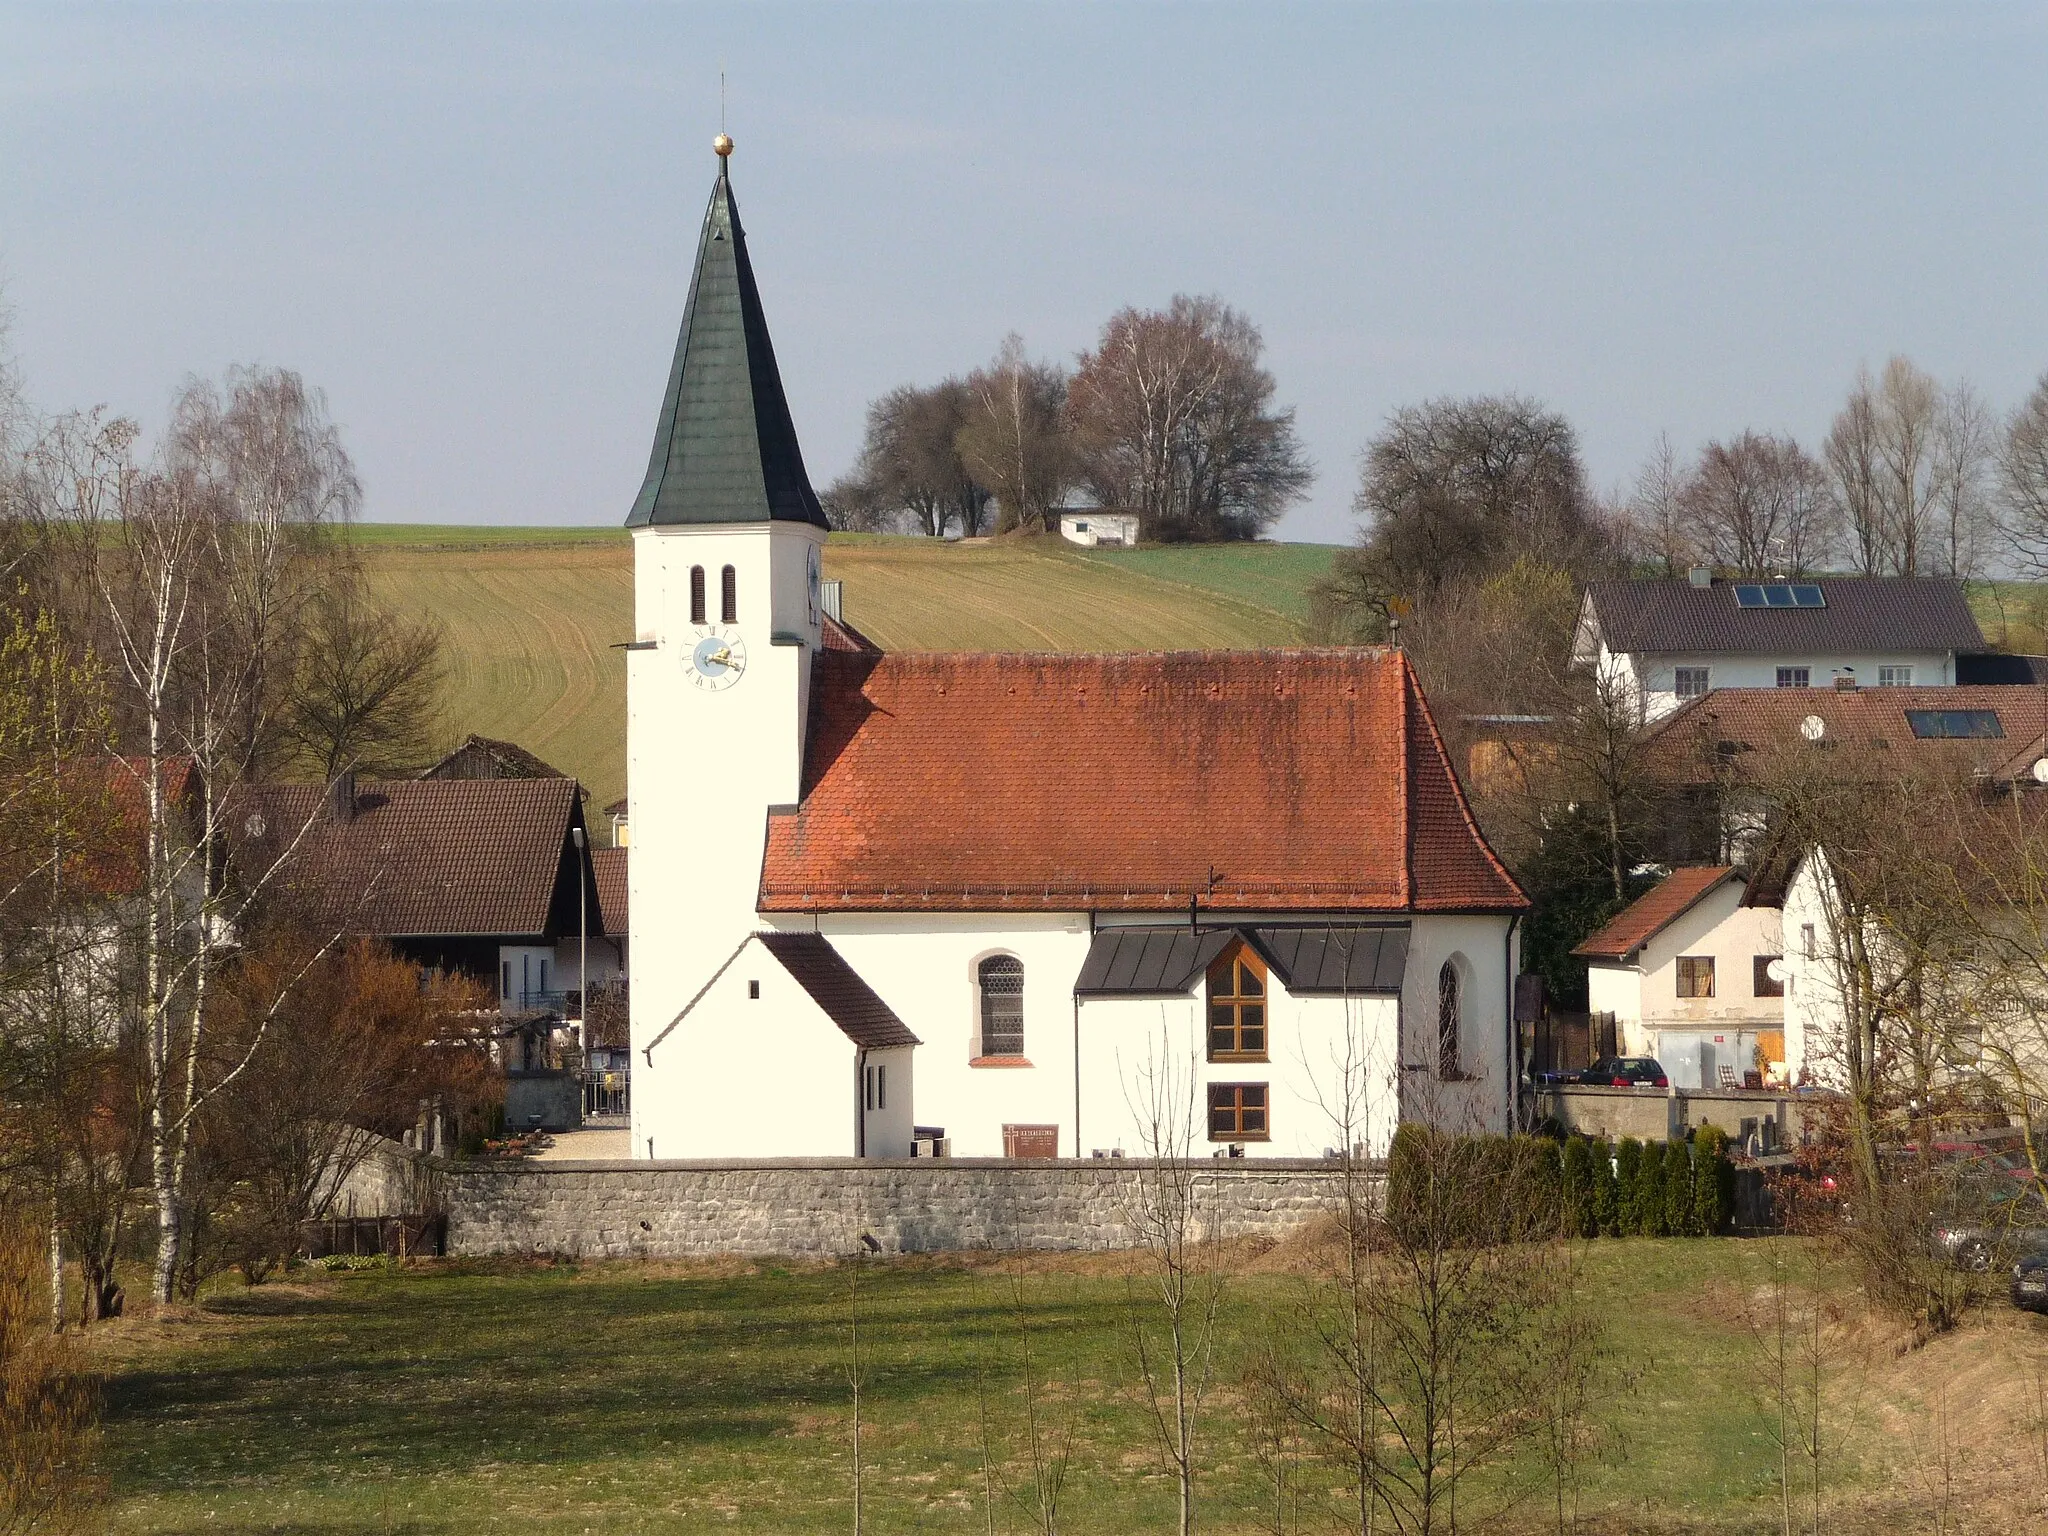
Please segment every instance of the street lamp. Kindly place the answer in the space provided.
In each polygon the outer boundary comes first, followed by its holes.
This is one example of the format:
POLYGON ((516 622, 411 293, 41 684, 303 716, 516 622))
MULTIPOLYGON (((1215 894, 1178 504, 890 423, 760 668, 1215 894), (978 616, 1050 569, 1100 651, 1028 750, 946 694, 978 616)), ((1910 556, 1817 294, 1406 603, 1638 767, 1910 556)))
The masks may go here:
POLYGON ((576 826, 571 829, 572 840, 578 854, 579 924, 579 1045, 587 1049, 588 1021, 587 963, 587 891, 588 859, 585 852, 586 838, 584 827, 576 826))

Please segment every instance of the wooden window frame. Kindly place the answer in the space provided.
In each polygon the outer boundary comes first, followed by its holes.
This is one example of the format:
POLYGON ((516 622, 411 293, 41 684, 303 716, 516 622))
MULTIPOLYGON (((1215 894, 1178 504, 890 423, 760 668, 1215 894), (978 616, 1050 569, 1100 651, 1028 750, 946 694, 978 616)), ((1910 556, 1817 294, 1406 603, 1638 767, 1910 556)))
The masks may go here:
POLYGON ((705 570, 703 566, 697 565, 690 569, 690 618, 693 625, 703 626, 707 621, 706 588, 705 570))
POLYGON ((1270 970, 1249 946, 1239 942, 1209 965, 1205 980, 1205 1043, 1208 1062, 1269 1062, 1272 1023, 1270 970), (1220 1028, 1231 1043, 1228 1049, 1217 1049, 1218 1033, 1217 1009, 1228 1009, 1229 1021, 1220 1028), (1260 1022, 1248 1026, 1243 1018, 1247 1008, 1257 1009, 1260 1022), (1245 1046, 1246 1030, 1255 1030, 1260 1038, 1257 1047, 1245 1046), (1243 977, 1247 973, 1255 979, 1256 987, 1251 993, 1243 990, 1243 977), (1218 992, 1219 971, 1228 990, 1218 992))
POLYGON ((1682 1001, 1697 1000, 1710 1000, 1716 997, 1716 965, 1714 956, 1679 956, 1676 962, 1675 989, 1677 998, 1682 1001), (1697 990, 1701 969, 1704 966, 1705 991, 1697 990))
POLYGON ((1208 1084, 1206 1093, 1208 1140, 1215 1143, 1266 1142, 1271 1140, 1271 1087, 1268 1083, 1213 1082, 1208 1084), (1246 1129, 1245 1122, 1249 1114, 1258 1116, 1261 1122, 1258 1129, 1246 1129), (1229 1115, 1229 1130, 1219 1130, 1219 1115, 1229 1115), (1256 1102, 1247 1102, 1250 1095, 1256 1095, 1256 1102))

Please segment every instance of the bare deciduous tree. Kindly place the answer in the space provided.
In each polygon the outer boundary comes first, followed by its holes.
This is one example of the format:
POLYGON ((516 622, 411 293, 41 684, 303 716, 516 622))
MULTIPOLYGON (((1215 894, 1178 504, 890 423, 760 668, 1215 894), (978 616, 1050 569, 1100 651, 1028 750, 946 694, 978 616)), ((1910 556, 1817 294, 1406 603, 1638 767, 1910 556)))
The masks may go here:
POLYGON ((1057 365, 1030 361, 1020 336, 1008 335, 993 362, 969 375, 966 384, 967 405, 956 443, 961 460, 974 480, 992 491, 998 506, 997 533, 1020 529, 1046 531, 1050 512, 1061 503, 1073 479, 1073 452, 1064 417, 1068 378, 1057 365))
POLYGON ((1965 383, 1947 389, 1905 357, 1893 356, 1877 379, 1862 369, 1827 438, 1823 455, 1848 524, 1854 563, 1864 575, 1975 575, 1986 552, 1983 535, 1991 512, 1982 488, 1992 442, 1984 406, 1965 383))
POLYGON ((1253 322, 1215 297, 1176 295, 1164 310, 1122 309, 1110 318, 1094 350, 1083 355, 1070 385, 1067 402, 1082 478, 1102 505, 1136 511, 1147 538, 1207 540, 1255 537, 1306 491, 1314 473, 1296 434, 1292 409, 1274 408, 1275 380, 1260 362, 1264 342, 1253 322))
POLYGON ((904 385, 875 400, 868 409, 864 446, 856 471, 828 489, 825 499, 850 526, 867 525, 878 530, 897 517, 908 517, 926 536, 943 537, 956 528, 963 537, 981 533, 991 494, 962 461, 959 446, 960 431, 967 423, 970 399, 966 383, 956 378, 926 388, 904 385))
POLYGON ((1837 509, 1821 466, 1790 437, 1747 431, 1728 441, 1708 443, 1679 491, 1678 512, 1691 545, 1705 562, 1753 580, 1805 574, 1822 566, 1835 548, 1837 509))
POLYGON ((2048 374, 2044 374, 2024 401, 2008 419, 1998 453, 1998 466, 2005 527, 2027 566, 2036 573, 2048 571, 2048 374))
POLYGON ((284 733, 299 762, 326 781, 347 767, 385 776, 406 771, 432 759, 439 732, 439 699, 445 673, 442 631, 429 619, 393 615, 368 600, 353 572, 337 571, 328 585, 312 598, 304 617, 306 641, 284 733))

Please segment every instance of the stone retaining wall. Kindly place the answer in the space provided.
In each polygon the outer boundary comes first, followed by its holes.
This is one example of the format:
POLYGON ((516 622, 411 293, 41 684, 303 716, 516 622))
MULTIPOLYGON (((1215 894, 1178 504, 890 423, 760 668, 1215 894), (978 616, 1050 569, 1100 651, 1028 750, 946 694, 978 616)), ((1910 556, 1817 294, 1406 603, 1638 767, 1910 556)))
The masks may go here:
MULTIPOLYGON (((556 1162, 486 1164, 425 1158, 393 1146, 384 1156, 412 1162, 425 1180, 396 1181, 377 1174, 381 1187, 423 1189, 448 1219, 448 1252, 468 1256, 546 1253, 576 1257, 825 1256, 855 1252, 865 1232, 886 1252, 960 1251, 981 1248, 1100 1249, 1130 1246, 1140 1181, 1160 1174, 1142 1160, 791 1160, 736 1162, 556 1162)), ((1198 1223, 1205 1234, 1223 1237, 1283 1234, 1331 1208, 1341 1195, 1342 1169, 1326 1161, 1250 1160, 1197 1163, 1192 1167, 1198 1223)))

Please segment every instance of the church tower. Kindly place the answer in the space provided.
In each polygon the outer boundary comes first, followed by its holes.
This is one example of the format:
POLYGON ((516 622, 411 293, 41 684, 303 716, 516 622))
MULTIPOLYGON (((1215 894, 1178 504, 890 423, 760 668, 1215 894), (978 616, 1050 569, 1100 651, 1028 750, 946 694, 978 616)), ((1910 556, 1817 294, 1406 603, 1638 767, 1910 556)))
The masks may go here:
POLYGON ((811 656, 821 643, 820 554, 828 525, 806 474, 726 170, 733 143, 722 133, 714 144, 720 159, 645 482, 626 521, 633 533, 636 637, 627 654, 627 771, 632 823, 630 894, 633 1155, 663 1157, 657 1126, 685 1123, 691 1095, 719 1094, 719 1084, 666 1080, 647 1050, 754 928, 768 807, 799 800, 811 656))

